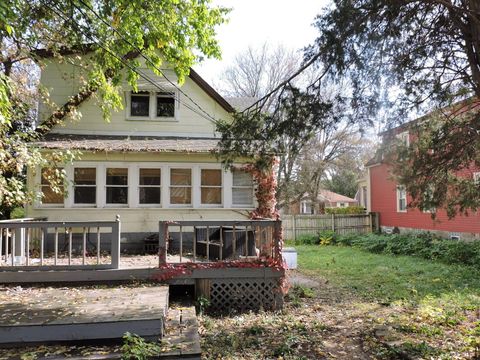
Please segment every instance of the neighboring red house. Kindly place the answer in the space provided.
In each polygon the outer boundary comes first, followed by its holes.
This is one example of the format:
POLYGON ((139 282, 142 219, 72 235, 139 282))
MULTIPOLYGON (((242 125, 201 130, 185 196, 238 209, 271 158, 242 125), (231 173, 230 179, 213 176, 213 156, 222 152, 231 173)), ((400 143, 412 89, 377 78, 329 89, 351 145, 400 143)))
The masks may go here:
MULTIPOLYGON (((458 214, 455 218, 449 220, 444 209, 436 209, 436 219, 431 219, 431 213, 407 206, 411 199, 401 184, 396 183, 391 174, 391 165, 384 162, 382 154, 378 154, 365 165, 368 169, 367 184, 368 191, 367 202, 367 211, 379 213, 380 226, 383 231, 390 232, 397 230, 401 232, 410 231, 428 231, 433 232, 443 237, 455 239, 480 239, 480 211, 471 213, 467 216, 458 214)), ((405 141, 407 145, 413 140, 408 131, 408 124, 392 130, 401 141, 405 141)), ((480 180, 480 169, 471 169, 463 172, 462 176, 480 180)))
POLYGON ((321 208, 345 207, 354 206, 358 206, 358 201, 354 199, 348 197, 328 190, 320 190, 318 195, 318 199, 315 204, 312 201, 308 195, 306 195, 299 201, 292 202, 287 208, 284 208, 284 215, 313 214, 317 214, 321 208))

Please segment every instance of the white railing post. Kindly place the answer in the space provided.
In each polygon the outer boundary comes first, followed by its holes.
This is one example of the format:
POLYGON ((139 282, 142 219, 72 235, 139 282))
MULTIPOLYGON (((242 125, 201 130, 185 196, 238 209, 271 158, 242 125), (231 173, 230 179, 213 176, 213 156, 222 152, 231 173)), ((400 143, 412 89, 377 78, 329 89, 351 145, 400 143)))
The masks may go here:
POLYGON ((116 215, 116 220, 112 227, 111 250, 111 262, 112 268, 117 269, 119 268, 120 262, 120 252, 121 232, 121 228, 120 215, 116 215))
POLYGON ((167 261, 167 242, 168 230, 168 226, 165 222, 161 221, 159 224, 159 240, 158 249, 159 263, 159 267, 163 265, 166 265, 167 261))

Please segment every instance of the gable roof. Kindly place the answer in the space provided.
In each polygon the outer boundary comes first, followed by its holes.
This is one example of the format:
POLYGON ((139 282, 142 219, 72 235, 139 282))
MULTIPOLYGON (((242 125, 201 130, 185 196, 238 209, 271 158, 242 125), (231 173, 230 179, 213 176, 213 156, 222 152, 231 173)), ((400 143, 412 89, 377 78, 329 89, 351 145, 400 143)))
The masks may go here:
POLYGON ((353 202, 357 203, 357 200, 351 198, 331 191, 323 189, 319 191, 319 196, 317 197, 321 200, 324 200, 332 203, 335 202, 349 202, 349 203, 353 202))
POLYGON ((190 69, 189 77, 204 91, 213 99, 225 110, 230 113, 235 111, 231 104, 223 97, 210 85, 195 71, 191 67, 190 69))
MULTIPOLYGON (((208 95, 214 100, 225 110, 230 113, 234 112, 235 110, 230 103, 199 75, 191 66, 188 77, 194 82, 208 95)), ((68 48, 62 48, 58 49, 58 53, 65 56, 78 54, 83 55, 87 54, 94 51, 94 44, 84 44, 86 45, 76 47, 72 49, 68 48)), ((51 58, 55 56, 55 52, 45 49, 38 49, 33 52, 34 57, 45 58, 51 58)), ((137 57, 141 55, 137 52, 132 52, 131 55, 133 57, 137 57)))

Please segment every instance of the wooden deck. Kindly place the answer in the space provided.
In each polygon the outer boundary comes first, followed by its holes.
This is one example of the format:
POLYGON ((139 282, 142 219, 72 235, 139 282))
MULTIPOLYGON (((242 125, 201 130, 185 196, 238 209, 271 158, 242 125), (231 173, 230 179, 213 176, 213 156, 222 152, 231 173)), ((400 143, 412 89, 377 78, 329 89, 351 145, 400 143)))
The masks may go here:
POLYGON ((76 288, 26 288, 18 287, 14 288, 0 289, 0 345, 10 345, 27 343, 90 340, 120 339, 126 331, 148 338, 157 338, 163 336, 168 306, 168 286, 156 286, 140 287, 128 286, 130 287, 76 288))

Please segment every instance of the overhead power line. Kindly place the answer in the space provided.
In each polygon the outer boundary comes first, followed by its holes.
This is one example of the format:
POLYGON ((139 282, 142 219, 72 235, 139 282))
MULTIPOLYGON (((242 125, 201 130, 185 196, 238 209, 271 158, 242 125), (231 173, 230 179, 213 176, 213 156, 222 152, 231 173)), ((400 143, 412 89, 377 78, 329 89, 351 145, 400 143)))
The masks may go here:
MULTIPOLYGON (((201 111, 207 116, 211 118, 216 122, 216 119, 206 111, 195 101, 186 93, 178 86, 166 76, 162 69, 157 66, 152 60, 143 53, 141 49, 130 41, 116 28, 110 24, 102 17, 97 13, 93 7, 86 3, 82 0, 78 0, 87 8, 101 21, 107 26, 120 36, 123 41, 134 48, 139 54, 143 58, 156 70, 173 86, 196 106, 201 111)), ((72 5, 86 17, 90 19, 86 13, 79 7, 72 2, 72 5)))
MULTIPOLYGON (((154 81, 138 69, 134 67, 121 57, 113 52, 101 43, 101 41, 95 38, 88 27, 80 24, 67 15, 62 10, 55 8, 46 3, 45 6, 65 21, 75 26, 77 31, 81 31, 93 42, 98 46, 121 62, 125 66, 158 89, 162 92, 168 91, 168 89, 162 88, 158 83, 154 81)), ((198 110, 177 98, 177 101, 193 112, 202 117, 215 124, 218 122, 214 117, 209 114, 197 104, 164 75, 162 76, 168 81, 198 107, 203 113, 198 112, 198 110)))

